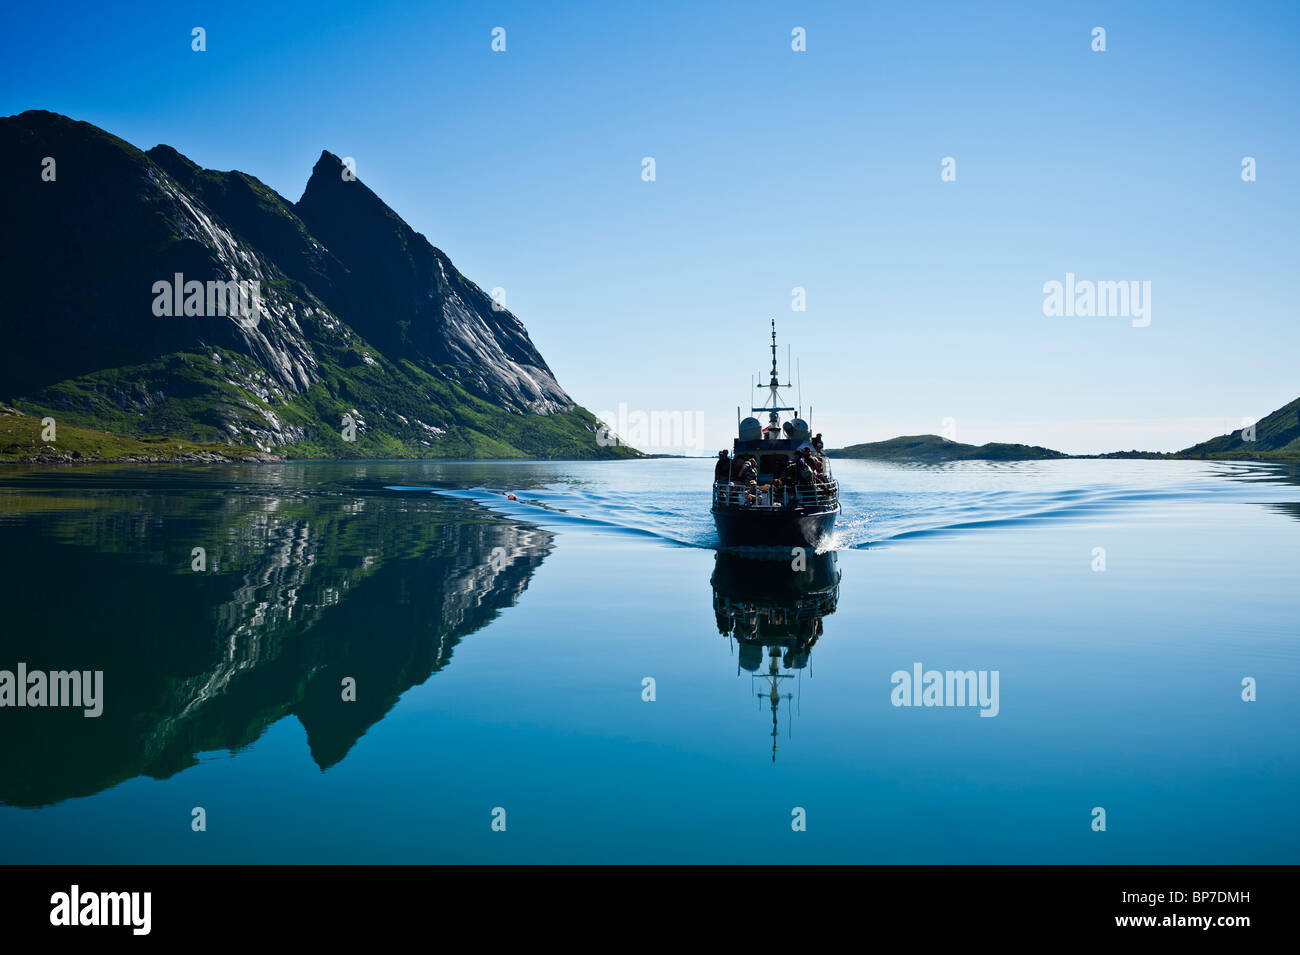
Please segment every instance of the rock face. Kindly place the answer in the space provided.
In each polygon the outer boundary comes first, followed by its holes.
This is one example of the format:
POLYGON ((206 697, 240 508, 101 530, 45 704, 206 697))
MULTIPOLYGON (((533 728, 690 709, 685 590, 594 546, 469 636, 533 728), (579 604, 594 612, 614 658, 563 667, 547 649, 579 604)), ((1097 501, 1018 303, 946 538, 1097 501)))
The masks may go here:
POLYGON ((375 457, 598 457, 627 455, 627 449, 600 447, 595 419, 563 391, 519 320, 495 303, 328 152, 322 154, 296 206, 247 173, 205 170, 167 145, 143 151, 89 124, 45 111, 0 118, 0 160, 7 224, 0 236, 0 275, 12 297, 0 317, 0 396, 24 411, 121 433, 237 443, 302 456, 375 457), (212 313, 211 291, 194 314, 157 315, 157 282, 173 283, 178 274, 187 282, 251 282, 261 291, 255 317, 212 313), (357 422, 351 439, 344 434, 343 416, 357 422))
POLYGON ((295 210, 315 235, 347 265, 347 273, 331 303, 348 316, 353 328, 389 355, 453 367, 463 383, 475 394, 525 410, 547 413, 571 409, 574 401, 564 392, 533 345, 522 323, 456 270, 448 258, 402 220, 359 180, 346 178, 340 158, 323 151, 295 210))

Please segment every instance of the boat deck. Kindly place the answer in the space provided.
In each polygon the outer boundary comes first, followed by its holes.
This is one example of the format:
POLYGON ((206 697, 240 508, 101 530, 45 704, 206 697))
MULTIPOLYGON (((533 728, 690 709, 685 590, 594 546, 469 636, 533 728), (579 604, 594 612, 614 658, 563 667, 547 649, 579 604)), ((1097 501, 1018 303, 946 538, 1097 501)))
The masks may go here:
POLYGON ((715 482, 713 488, 713 509, 742 510, 762 510, 777 511, 795 509, 813 509, 822 510, 838 508, 838 483, 832 479, 827 481, 811 484, 790 485, 778 487, 771 483, 758 485, 754 503, 746 504, 746 494, 750 489, 745 485, 732 482, 715 482))

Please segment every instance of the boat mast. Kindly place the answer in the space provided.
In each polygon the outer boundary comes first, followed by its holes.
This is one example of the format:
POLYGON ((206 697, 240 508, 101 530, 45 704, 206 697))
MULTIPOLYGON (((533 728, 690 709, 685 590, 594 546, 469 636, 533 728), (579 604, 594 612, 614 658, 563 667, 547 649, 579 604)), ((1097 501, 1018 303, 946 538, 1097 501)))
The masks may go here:
POLYGON ((765 694, 761 692, 756 694, 760 700, 766 698, 769 703, 772 720, 772 727, 770 735, 772 740, 771 760, 775 762, 777 746, 779 735, 779 724, 778 713, 780 700, 783 696, 788 700, 793 700, 793 694, 783 694, 779 692, 778 681, 782 679, 790 679, 790 674, 778 672, 778 663, 780 659, 780 649, 779 645, 774 644, 769 647, 769 671, 765 676, 769 682, 769 691, 765 694))
POLYGON ((766 430, 774 430, 780 435, 780 425, 779 412, 786 411, 796 411, 794 407, 781 406, 778 388, 791 387, 789 381, 783 385, 779 382, 779 375, 777 361, 777 347, 774 318, 771 323, 771 340, 772 364, 769 383, 765 386, 769 391, 769 397, 763 406, 751 408, 752 412, 768 411, 768 426, 766 430))

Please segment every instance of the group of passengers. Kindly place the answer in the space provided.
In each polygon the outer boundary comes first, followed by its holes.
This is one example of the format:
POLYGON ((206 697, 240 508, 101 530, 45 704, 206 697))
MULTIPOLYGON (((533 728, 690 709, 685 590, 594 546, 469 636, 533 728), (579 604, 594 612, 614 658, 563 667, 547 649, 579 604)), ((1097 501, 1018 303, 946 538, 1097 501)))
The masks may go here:
POLYGON ((773 499, 780 499, 783 488, 824 484, 828 481, 824 456, 808 448, 797 449, 780 474, 773 477, 770 484, 758 485, 759 470, 756 455, 750 454, 731 458, 726 450, 720 451, 715 468, 715 483, 739 484, 745 488, 745 504, 752 505, 758 501, 759 495, 770 491, 773 499))

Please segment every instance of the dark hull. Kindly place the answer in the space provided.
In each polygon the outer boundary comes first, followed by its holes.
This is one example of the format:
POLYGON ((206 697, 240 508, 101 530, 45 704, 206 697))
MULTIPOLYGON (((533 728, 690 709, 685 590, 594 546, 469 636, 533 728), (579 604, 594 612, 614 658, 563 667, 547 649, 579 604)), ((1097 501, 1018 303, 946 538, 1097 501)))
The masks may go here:
POLYGON ((720 508, 712 509, 722 547, 754 547, 771 546, 814 547, 831 534, 839 509, 817 511, 720 508))

